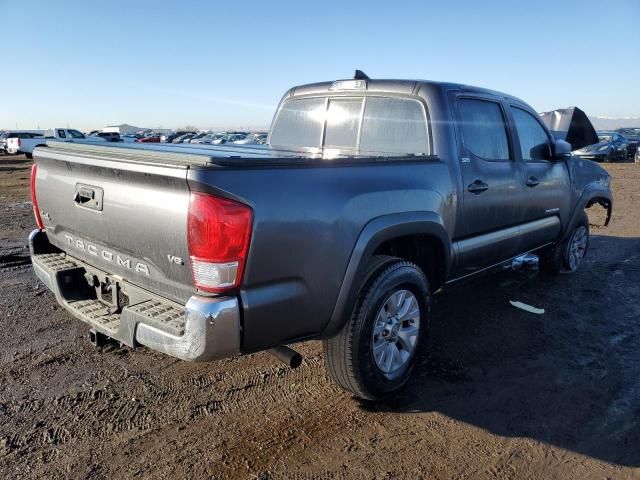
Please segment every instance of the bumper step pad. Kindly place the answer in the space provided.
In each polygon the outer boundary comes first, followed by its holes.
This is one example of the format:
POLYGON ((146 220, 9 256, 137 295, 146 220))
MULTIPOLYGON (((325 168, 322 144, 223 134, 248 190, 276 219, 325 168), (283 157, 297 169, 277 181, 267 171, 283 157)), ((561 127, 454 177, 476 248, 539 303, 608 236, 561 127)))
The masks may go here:
POLYGON ((121 313, 110 313, 110 305, 95 298, 65 298, 61 289, 56 287, 66 275, 84 267, 79 262, 63 253, 33 255, 33 261, 37 273, 41 272, 45 274, 43 281, 47 280, 48 286, 55 292, 59 302, 69 310, 74 316, 88 324, 97 331, 131 346, 135 346, 135 331, 138 323, 144 323, 176 337, 182 336, 185 331, 185 315, 184 308, 171 303, 152 298, 123 308, 121 313))
POLYGON ((112 281, 112 276, 105 272, 63 253, 52 253, 45 232, 34 230, 30 236, 30 247, 34 271, 38 278, 54 293, 57 301, 75 317, 88 324, 92 335, 97 344, 100 335, 105 335, 132 347, 139 345, 188 361, 207 361, 229 357, 240 353, 241 338, 239 301, 235 296, 203 296, 196 293, 190 297, 184 306, 162 298, 142 288, 123 280, 117 282, 131 303, 123 307, 119 313, 114 313, 113 305, 98 299, 95 289, 87 284, 87 278, 97 278, 101 281, 112 281))

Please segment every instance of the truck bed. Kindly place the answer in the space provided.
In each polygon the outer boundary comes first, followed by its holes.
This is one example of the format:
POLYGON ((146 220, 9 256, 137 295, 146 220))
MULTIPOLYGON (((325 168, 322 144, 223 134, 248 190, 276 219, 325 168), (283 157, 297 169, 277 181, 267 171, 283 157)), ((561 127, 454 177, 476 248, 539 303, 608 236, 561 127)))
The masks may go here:
MULTIPOLYGON (((159 165, 182 167, 215 165, 220 166, 241 166, 245 164, 255 166, 270 166, 303 164, 307 165, 328 163, 321 154, 309 151, 274 148, 268 145, 201 145, 179 144, 144 144, 126 143, 103 145, 48 141, 49 153, 58 153, 78 157, 83 157, 153 165, 159 165)), ((437 158, 433 156, 402 156, 398 157, 361 155, 359 156, 340 156, 340 164, 351 163, 370 163, 396 161, 420 161, 437 158)))
POLYGON ((97 158, 147 164, 161 164, 169 166, 202 166, 214 164, 226 164, 225 160, 242 159, 264 159, 271 160, 285 157, 292 158, 318 158, 318 154, 300 151, 276 149, 265 145, 214 145, 166 144, 146 144, 124 143, 103 145, 63 142, 49 140, 47 144, 51 152, 55 152, 82 157, 97 158))

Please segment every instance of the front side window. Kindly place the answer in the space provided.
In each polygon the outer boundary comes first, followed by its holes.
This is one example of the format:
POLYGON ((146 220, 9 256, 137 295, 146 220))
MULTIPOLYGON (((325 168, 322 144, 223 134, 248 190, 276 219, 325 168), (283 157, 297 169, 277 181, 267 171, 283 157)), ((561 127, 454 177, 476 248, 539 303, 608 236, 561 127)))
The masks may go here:
POLYGON ((524 161, 547 160, 550 158, 550 148, 549 139, 546 132, 537 119, 528 112, 516 107, 512 107, 511 109, 519 139, 522 157, 524 161))
POLYGON ((488 160, 509 160, 510 156, 506 126, 500 105, 496 102, 476 99, 461 98, 458 102, 460 118, 460 125, 465 148, 473 155, 488 160))
POLYGON ((79 138, 77 139, 85 138, 84 134, 76 130, 68 130, 69 135, 73 138, 79 138))

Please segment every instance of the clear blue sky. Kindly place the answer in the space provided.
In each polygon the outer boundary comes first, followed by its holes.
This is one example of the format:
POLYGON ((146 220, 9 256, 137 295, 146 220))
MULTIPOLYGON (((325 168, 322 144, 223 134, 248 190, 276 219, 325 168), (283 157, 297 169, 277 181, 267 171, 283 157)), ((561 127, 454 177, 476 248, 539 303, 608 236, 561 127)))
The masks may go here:
POLYGON ((356 67, 377 78, 415 78, 461 82, 501 90, 521 97, 539 111, 577 104, 591 115, 640 116, 640 0, 565 0, 409 2, 396 1, 252 2, 160 1, 38 1, 0 0, 1 31, 3 42, 0 71, 0 127, 41 128, 63 125, 86 129, 124 122, 149 127, 268 125, 281 94, 291 85, 350 77, 356 67))

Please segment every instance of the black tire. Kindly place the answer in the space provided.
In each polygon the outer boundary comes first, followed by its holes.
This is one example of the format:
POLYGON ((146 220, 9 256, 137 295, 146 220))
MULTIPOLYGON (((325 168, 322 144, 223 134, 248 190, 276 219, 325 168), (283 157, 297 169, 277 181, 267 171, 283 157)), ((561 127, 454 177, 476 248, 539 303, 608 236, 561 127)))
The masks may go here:
POLYGON ((32 159, 33 157, 32 153, 25 153, 26 158, 28 159, 32 159))
POLYGON ((541 272, 548 275, 558 275, 561 273, 574 273, 578 268, 581 261, 587 254, 589 242, 589 226, 588 217, 584 209, 580 215, 577 222, 573 227, 571 232, 566 240, 547 249, 540 254, 540 258, 539 267, 541 272), (571 254, 571 246, 577 232, 582 228, 586 229, 586 243, 582 254, 577 265, 573 266, 570 258, 571 254))
POLYGON ((421 357, 426 344, 430 303, 430 294, 428 281, 422 270, 415 264, 396 257, 382 256, 375 256, 370 261, 363 279, 352 315, 338 335, 323 341, 325 363, 328 373, 333 380, 344 389, 365 400, 380 400, 403 387, 406 383, 417 360, 421 357), (379 313, 395 293, 408 290, 414 296, 419 308, 418 316, 419 320, 415 346, 405 363, 393 371, 386 373, 378 367, 373 355, 374 326, 379 313))

